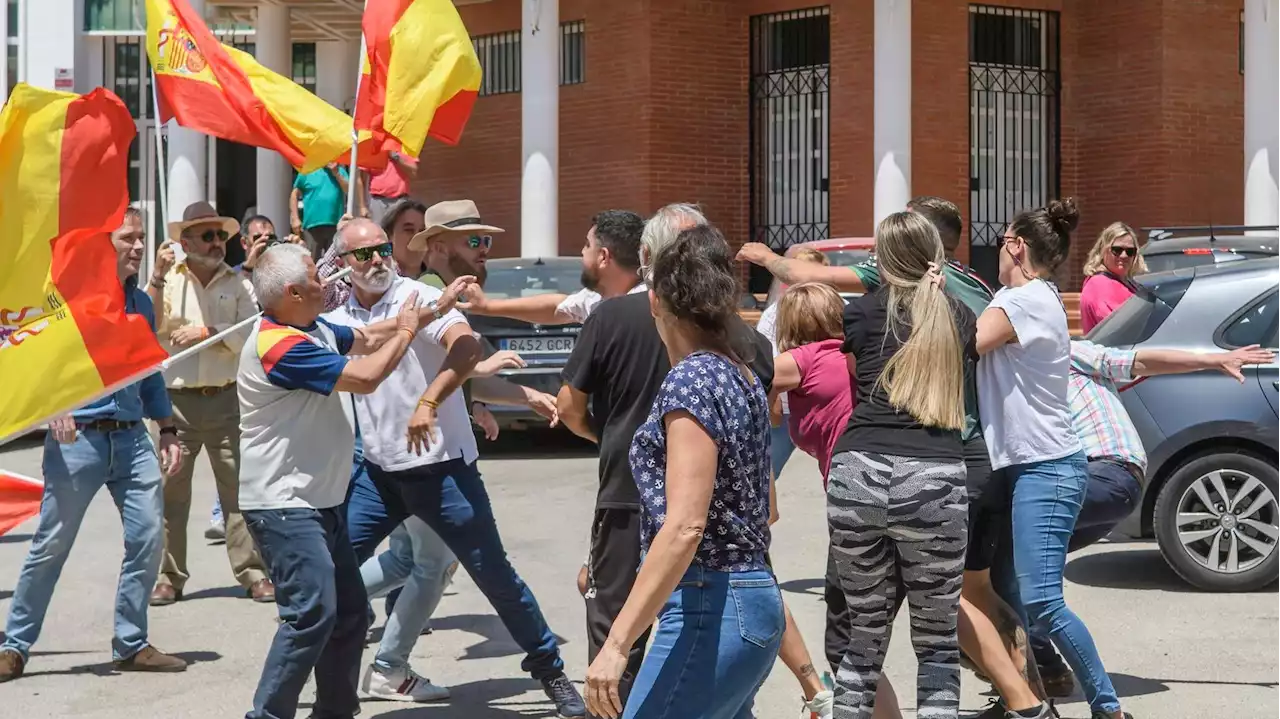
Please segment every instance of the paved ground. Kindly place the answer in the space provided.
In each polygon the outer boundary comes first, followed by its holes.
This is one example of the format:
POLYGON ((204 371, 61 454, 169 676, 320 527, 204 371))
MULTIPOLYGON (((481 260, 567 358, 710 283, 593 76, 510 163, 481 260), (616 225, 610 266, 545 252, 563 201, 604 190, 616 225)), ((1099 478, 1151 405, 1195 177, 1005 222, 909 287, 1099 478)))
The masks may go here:
MULTIPOLYGON (((57 592, 27 678, 0 687, 4 717, 240 717, 248 705, 275 625, 273 608, 243 600, 231 585, 222 546, 209 546, 199 537, 213 493, 211 473, 202 458, 197 473, 198 521, 191 522, 193 575, 185 602, 151 612, 151 639, 164 650, 179 653, 193 663, 188 673, 173 676, 112 673, 109 651, 113 595, 121 549, 119 522, 108 496, 102 492, 91 510, 57 592)), ((1277 682, 1278 619, 1276 594, 1208 595, 1191 592, 1165 567, 1153 543, 1104 544, 1071 559, 1067 599, 1090 624, 1127 709, 1141 719, 1199 719, 1203 717, 1275 717, 1280 710, 1277 682)), ((506 443, 480 461, 512 561, 533 588, 549 621, 561 637, 570 675, 578 679, 586 672, 582 604, 573 583, 585 549, 594 488, 595 460, 583 449, 541 437, 506 443)), ((548 716, 548 705, 534 683, 519 673, 520 653, 473 584, 462 575, 439 607, 432 635, 422 638, 414 655, 416 669, 454 690, 451 704, 415 706, 366 702, 364 716, 487 719, 548 716)), ((782 519, 776 529, 773 552, 786 597, 818 659, 822 629, 821 580, 825 554, 825 527, 816 465, 805 456, 794 459, 780 481, 782 519)), ((756 715, 769 719, 797 716, 796 684, 780 662, 759 695, 756 715)), ((0 538, 0 612, 6 610, 35 520, 0 538)), ((914 664, 905 621, 899 621, 887 668, 907 707, 914 706, 914 664)), ((38 477, 41 451, 30 443, 0 453, 0 467, 38 477)), ((985 685, 965 673, 963 708, 985 707, 985 685)), ((1078 702, 1061 706, 1064 718, 1088 717, 1087 706, 1078 702)))

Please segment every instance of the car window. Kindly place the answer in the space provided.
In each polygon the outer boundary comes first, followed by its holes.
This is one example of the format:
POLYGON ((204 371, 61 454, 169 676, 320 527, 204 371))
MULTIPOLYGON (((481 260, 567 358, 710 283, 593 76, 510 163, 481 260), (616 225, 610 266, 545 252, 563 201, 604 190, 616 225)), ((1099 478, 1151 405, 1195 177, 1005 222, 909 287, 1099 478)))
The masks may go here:
POLYGON ((571 294, 581 289, 581 265, 577 263, 558 263, 530 264, 518 267, 498 268, 491 266, 483 286, 485 294, 490 298, 500 299, 526 297, 547 294, 571 294))
POLYGON ((1194 278, 1194 271, 1159 277, 1157 282, 1152 282, 1144 277, 1136 283, 1137 292, 1091 330, 1086 339, 1101 345, 1113 347, 1130 347, 1150 339, 1181 301, 1194 278))
POLYGON ((1143 258, 1148 272, 1153 273, 1189 268, 1201 265, 1215 264, 1215 257, 1210 251, 1196 252, 1183 252, 1144 253, 1143 258))
POLYGON ((871 254, 870 250, 850 249, 836 250, 825 252, 832 266, 852 266, 862 262, 870 258, 871 254))
POLYGON ((1276 348, 1278 343, 1277 332, 1277 320, 1280 301, 1276 291, 1272 291, 1264 298, 1256 302, 1228 324, 1221 334, 1222 343, 1229 347, 1238 347, 1257 344, 1265 348, 1276 348))

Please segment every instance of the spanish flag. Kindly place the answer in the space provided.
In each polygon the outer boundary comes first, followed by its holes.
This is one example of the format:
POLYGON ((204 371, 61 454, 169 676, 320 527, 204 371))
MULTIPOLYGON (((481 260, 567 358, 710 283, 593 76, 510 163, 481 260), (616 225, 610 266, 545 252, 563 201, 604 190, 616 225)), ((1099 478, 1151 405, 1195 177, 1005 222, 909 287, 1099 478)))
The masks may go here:
POLYGON ((251 55, 219 43, 187 0, 147 0, 147 56, 155 73, 162 121, 176 118, 178 124, 220 138, 277 151, 303 174, 320 168, 350 151, 353 119, 297 84, 257 63, 251 55))
POLYGON ((0 535, 3 535, 39 512, 43 494, 43 484, 40 480, 4 470, 0 470, 0 535))
POLYGON ((367 0, 363 23, 365 49, 354 123, 359 135, 359 165, 371 169, 381 169, 392 150, 417 158, 428 135, 450 145, 459 142, 481 84, 481 68, 468 33, 451 0, 367 0))
POLYGON ((39 89, 19 83, 0 114, 0 383, 0 442, 139 379, 167 358, 144 317, 126 314, 116 255, 108 234, 120 227, 128 201, 127 178, 128 151, 135 134, 134 121, 120 99, 101 87, 85 96, 39 89))

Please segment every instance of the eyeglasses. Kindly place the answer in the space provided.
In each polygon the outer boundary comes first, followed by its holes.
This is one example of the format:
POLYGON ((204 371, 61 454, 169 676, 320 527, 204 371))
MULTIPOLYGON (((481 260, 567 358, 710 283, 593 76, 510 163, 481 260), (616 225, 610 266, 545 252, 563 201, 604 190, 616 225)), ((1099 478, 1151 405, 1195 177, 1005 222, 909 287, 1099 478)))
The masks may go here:
POLYGON ((1117 257, 1135 257, 1137 253, 1137 247, 1123 247, 1113 246, 1109 248, 1113 256, 1117 257))
POLYGON ((198 236, 204 243, 209 244, 216 242, 226 243, 231 236, 224 230, 218 229, 220 230, 208 230, 198 236))
POLYGON ((340 253, 344 256, 349 254, 359 261, 364 262, 370 261, 375 253, 383 258, 388 258, 392 256, 393 252, 393 247, 392 243, 388 242, 380 245, 368 247, 359 248, 340 253))
POLYGON ((1000 238, 1000 245, 1002 246, 1007 243, 1019 239, 1018 236, 1014 235, 1003 234, 1000 238))
POLYGON ((467 239, 467 244, 470 249, 478 249, 482 247, 489 250, 492 246, 492 237, 489 235, 470 235, 467 239))

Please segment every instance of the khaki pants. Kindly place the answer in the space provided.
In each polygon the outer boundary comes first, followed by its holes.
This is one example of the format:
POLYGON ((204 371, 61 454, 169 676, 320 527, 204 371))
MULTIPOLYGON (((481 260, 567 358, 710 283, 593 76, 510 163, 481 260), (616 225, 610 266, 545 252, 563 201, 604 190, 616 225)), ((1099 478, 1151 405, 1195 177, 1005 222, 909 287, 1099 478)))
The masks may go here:
POLYGON ((233 386, 209 396, 192 392, 170 391, 174 419, 183 448, 183 465, 175 475, 164 477, 164 528, 165 550, 158 584, 169 584, 180 591, 189 577, 187 565, 188 520, 191 506, 191 488, 195 462, 202 448, 207 449, 226 526, 226 550, 236 582, 246 588, 267 577, 263 561, 238 509, 239 423, 237 392, 233 386))

